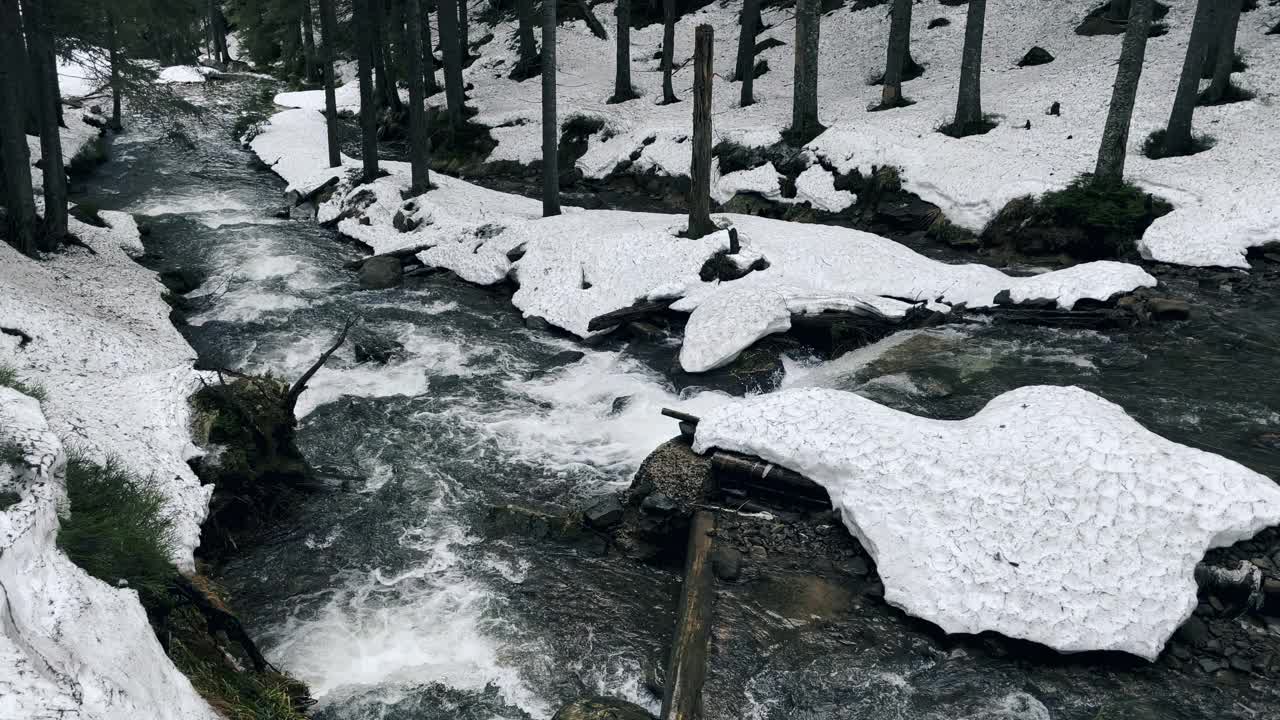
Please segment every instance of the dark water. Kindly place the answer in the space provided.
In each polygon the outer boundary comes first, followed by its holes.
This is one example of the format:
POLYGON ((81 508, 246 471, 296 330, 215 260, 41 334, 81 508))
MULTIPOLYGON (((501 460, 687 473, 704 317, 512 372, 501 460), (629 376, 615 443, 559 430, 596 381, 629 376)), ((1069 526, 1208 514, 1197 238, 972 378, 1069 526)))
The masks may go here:
MULTIPOLYGON (((312 685, 323 718, 546 718, 563 702, 588 692, 618 695, 657 709, 641 669, 666 652, 678 574, 544 541, 486 535, 484 517, 495 503, 567 508, 626 484, 646 453, 675 432, 657 409, 672 405, 696 413, 722 400, 721 391, 669 375, 673 349, 620 344, 590 348, 525 328, 503 291, 479 288, 439 275, 409 279, 402 289, 360 292, 342 264, 360 251, 312 223, 274 219, 284 186, 232 140, 231 124, 262 87, 240 83, 189 91, 210 112, 197 122, 143 116, 114 144, 112 160, 83 187, 83 200, 148 217, 151 260, 158 268, 183 267, 204 276, 185 333, 205 362, 296 377, 325 348, 347 316, 360 317, 360 331, 403 343, 404 355, 385 366, 356 363, 349 343, 315 379, 303 400, 303 443, 313 463, 333 470, 333 491, 316 497, 297 518, 233 561, 222 577, 273 660, 312 685), (583 359, 556 368, 557 352, 583 349, 583 359)), ((709 718, 1090 718, 1102 704, 1132 697, 1162 708, 1158 717, 1264 717, 1272 694, 1259 687, 1221 688, 1213 679, 1175 675, 1162 666, 1112 657, 1065 660, 1005 653, 980 641, 951 643, 830 575, 778 564, 764 582, 725 589, 719 602, 705 709, 709 718)), ((1169 290, 1198 302, 1194 321, 1111 334, 977 325, 922 332, 832 360, 789 357, 783 385, 811 384, 856 390, 892 406, 937 417, 966 417, 1002 391, 1033 383, 1081 385, 1119 403, 1144 424, 1166 437, 1225 455, 1280 478, 1280 456, 1254 443, 1258 433, 1280 427, 1280 384, 1273 382, 1280 314, 1264 279, 1244 284, 1174 275, 1169 290)))

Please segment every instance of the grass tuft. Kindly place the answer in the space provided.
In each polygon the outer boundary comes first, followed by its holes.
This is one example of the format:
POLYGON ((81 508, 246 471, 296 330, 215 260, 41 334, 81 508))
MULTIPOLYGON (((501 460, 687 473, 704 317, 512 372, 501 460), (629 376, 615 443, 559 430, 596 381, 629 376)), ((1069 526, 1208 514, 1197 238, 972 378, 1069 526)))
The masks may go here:
POLYGON ((38 384, 25 382, 19 379, 16 370, 10 366, 0 365, 0 386, 9 387, 42 402, 47 398, 47 394, 44 388, 38 384))

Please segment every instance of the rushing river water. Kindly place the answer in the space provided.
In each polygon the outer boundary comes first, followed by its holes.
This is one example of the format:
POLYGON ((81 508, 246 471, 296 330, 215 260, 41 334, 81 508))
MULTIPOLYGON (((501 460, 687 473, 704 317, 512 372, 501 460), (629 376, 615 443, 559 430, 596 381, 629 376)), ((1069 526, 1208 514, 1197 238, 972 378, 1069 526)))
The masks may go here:
MULTIPOLYGON (((304 451, 338 480, 265 542, 237 557, 221 575, 272 660, 311 685, 321 718, 439 719, 546 718, 564 701, 593 692, 620 696, 656 709, 642 670, 665 652, 675 608, 678 573, 545 541, 483 534, 485 512, 496 503, 565 508, 626 485, 643 457, 676 430, 657 410, 668 405, 696 413, 721 401, 723 390, 693 386, 669 372, 674 349, 610 343, 591 348, 524 326, 506 291, 474 287, 443 274, 409 277, 402 289, 361 291, 343 264, 361 251, 315 223, 275 219, 284 183, 259 168, 231 136, 234 119, 269 84, 241 82, 186 91, 210 112, 176 134, 171 117, 135 117, 131 131, 115 140, 111 160, 82 187, 81 200, 139 214, 153 230, 146 240, 155 267, 191 269, 205 278, 184 332, 206 363, 295 377, 314 360, 349 316, 360 317, 362 331, 402 343, 403 355, 386 365, 356 363, 349 343, 316 377, 302 401, 304 451), (558 354, 572 348, 586 355, 566 365, 558 354)), ((773 583, 721 593, 705 706, 709 718, 1090 718, 1104 701, 1137 697, 1163 708, 1160 717, 1254 717, 1258 689, 1221 689, 1210 676, 1194 680, 1119 657, 1029 660, 971 643, 944 643, 929 629, 831 580, 779 570, 773 583)), ((967 417, 1001 391, 1032 383, 1078 384, 1119 403, 1148 427, 1172 439, 1224 454, 1280 478, 1280 457, 1254 440, 1280 424, 1280 384, 1274 383, 1280 310, 1261 287, 1171 277, 1171 292, 1197 298, 1194 321, 1108 334, 1020 327, 969 326, 914 333, 832 360, 788 357, 782 384, 850 388, 898 408, 939 417, 967 417)))

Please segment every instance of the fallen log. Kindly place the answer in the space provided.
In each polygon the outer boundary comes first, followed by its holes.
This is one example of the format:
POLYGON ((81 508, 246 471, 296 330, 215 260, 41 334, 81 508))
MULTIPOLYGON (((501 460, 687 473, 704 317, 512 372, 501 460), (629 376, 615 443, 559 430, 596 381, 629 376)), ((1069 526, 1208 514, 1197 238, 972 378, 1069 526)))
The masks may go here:
POLYGON ((667 670, 663 701, 660 716, 663 720, 693 720, 701 716, 702 688, 706 675, 706 660, 714 594, 712 579, 711 548, 715 525, 715 514, 701 509, 694 514, 690 528, 682 592, 667 670))
POLYGON ((643 318, 650 315, 666 311, 672 303, 672 300, 663 300, 659 301, 642 301, 625 308, 618 309, 595 317, 588 324, 588 331, 595 332, 624 324, 626 322, 643 318))
POLYGON ((434 246, 434 244, 423 244, 375 255, 371 255, 346 262, 343 267, 348 270, 359 270, 367 261, 380 257, 390 257, 398 259, 403 263, 407 261, 416 261, 416 254, 434 246))
POLYGON ((713 450, 710 456, 714 480, 722 493, 744 497, 753 493, 776 498, 785 502, 826 507, 831 507, 830 498, 825 488, 801 474, 755 457, 727 451, 713 450))

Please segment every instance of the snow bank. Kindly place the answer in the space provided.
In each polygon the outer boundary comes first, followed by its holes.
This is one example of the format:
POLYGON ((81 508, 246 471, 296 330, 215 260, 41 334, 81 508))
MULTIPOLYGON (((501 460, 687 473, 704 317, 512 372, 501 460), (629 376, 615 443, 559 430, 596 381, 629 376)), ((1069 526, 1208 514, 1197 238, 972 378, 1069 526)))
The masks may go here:
POLYGON ((1271 480, 1225 458, 1172 443, 1142 428, 1118 406, 1078 388, 1037 386, 1017 389, 996 398, 974 417, 959 421, 931 420, 892 410, 851 393, 817 389, 793 390, 727 403, 702 416, 694 446, 699 453, 716 448, 753 454, 805 474, 827 488, 846 525, 875 559, 888 602, 954 633, 992 631, 1041 643, 1061 651, 1118 650, 1152 659, 1197 605, 1194 567, 1208 549, 1232 544, 1280 521, 1280 490, 1271 480))
MULTIPOLYGON (((889 164, 902 168, 905 188, 938 205, 953 222, 977 231, 1014 197, 1064 188, 1076 175, 1093 169, 1119 53, 1121 36, 1079 37, 1073 30, 1100 0, 1061 0, 1028 12, 1021 0, 989 0, 983 57, 984 110, 1001 116, 1000 126, 987 135, 955 140, 934 131, 953 114, 966 9, 928 1, 915 5, 912 32, 912 56, 926 67, 925 75, 904 85, 914 106, 870 113, 881 91, 867 79, 883 70, 889 18, 883 6, 855 11, 853 2, 822 16, 819 68, 820 116, 830 129, 809 144, 809 151, 843 172, 889 164), (1057 59, 1046 65, 1019 69, 1016 62, 1035 44, 1047 48, 1057 59), (1054 101, 1062 103, 1060 117, 1045 114, 1054 101), (934 18, 948 18, 949 26, 927 29, 934 18)), ((1217 137, 1215 149, 1192 157, 1151 161, 1137 151, 1148 133, 1166 123, 1183 59, 1195 2, 1172 0, 1167 35, 1151 39, 1130 135, 1129 178, 1172 201, 1176 209, 1149 228, 1139 248, 1150 259, 1181 264, 1245 267, 1244 248, 1280 238, 1280 159, 1265 150, 1280 141, 1280 116, 1273 108, 1280 75, 1280 56, 1264 33, 1276 20, 1267 7, 1242 15, 1238 43, 1249 68, 1234 79, 1260 96, 1253 102, 1196 109, 1196 128, 1217 137)), ((740 4, 713 4, 682 18, 676 27, 674 88, 683 102, 659 106, 661 74, 653 53, 661 45, 662 23, 632 30, 632 81, 642 98, 622 104, 605 104, 614 87, 614 44, 592 36, 581 21, 560 27, 557 57, 561 73, 574 79, 559 89, 560 122, 585 114, 604 121, 605 131, 594 136, 577 166, 587 177, 602 178, 636 154, 630 173, 689 174, 693 27, 708 22, 716 34, 714 65, 723 78, 734 65, 740 4)), ((715 138, 750 146, 772 145, 790 123, 794 26, 790 7, 765 9, 759 42, 774 39, 784 43, 758 55, 771 69, 754 81, 756 104, 739 108, 737 84, 717 80, 713 89, 715 138)), ((506 77, 518 58, 513 44, 497 41, 479 47, 480 57, 463 75, 475 88, 467 96, 498 144, 490 159, 527 163, 540 159, 540 85, 536 79, 517 84, 506 77)), ((515 28, 507 21, 493 28, 495 38, 512 37, 515 28)), ((607 3, 596 7, 597 17, 609 18, 614 9, 607 3)), ((444 103, 442 93, 429 102, 444 103)))
POLYGON ((209 75, 216 73, 214 69, 201 66, 181 65, 164 67, 159 73, 157 81, 163 83, 202 83, 207 81, 209 75))
POLYGON ((55 432, 51 431, 37 401, 8 388, 0 387, 0 446, 19 448, 24 459, 13 464, 0 460, 0 490, 17 494, 19 501, 0 510, 0 678, 0 718, 52 718, 213 720, 218 717, 197 694, 188 680, 173 666, 158 642, 134 590, 114 588, 86 574, 56 548, 57 509, 65 500, 65 451, 55 432))
POLYGON ((202 487, 186 461, 198 453, 190 438, 188 397, 199 385, 193 365, 196 355, 169 321, 169 308, 161 298, 163 288, 154 275, 129 257, 142 251, 137 226, 129 214, 103 211, 106 229, 71 221, 71 232, 96 251, 96 256, 74 248, 38 261, 22 256, 7 245, 0 245, 0 325, 23 332, 32 339, 21 344, 14 335, 0 335, 0 361, 17 368, 25 380, 43 385, 48 395, 42 406, 54 433, 99 461, 113 455, 140 477, 148 478, 164 495, 175 524, 175 563, 185 571, 193 570, 193 556, 212 487, 202 487))

